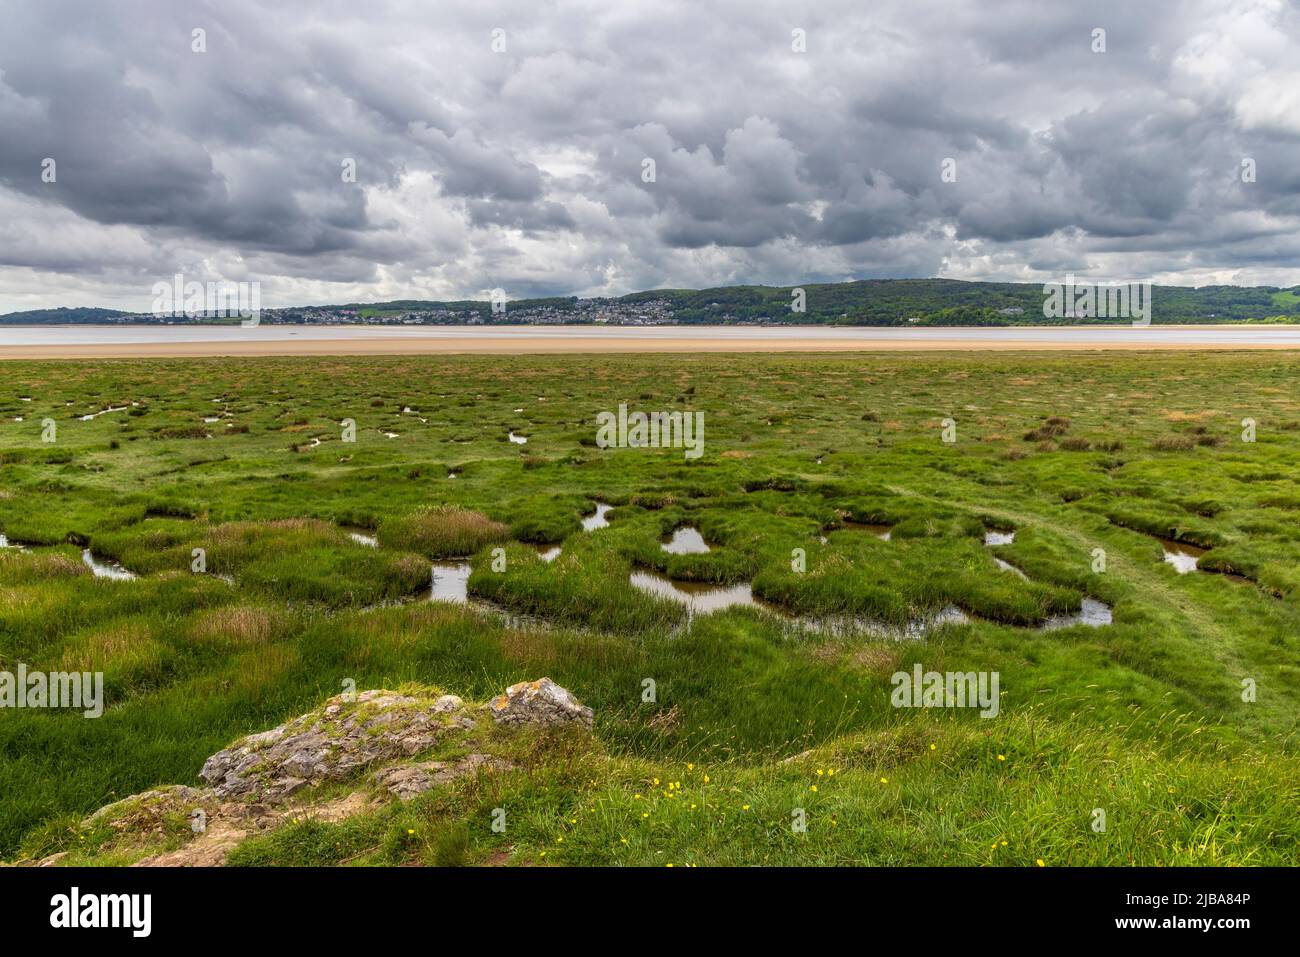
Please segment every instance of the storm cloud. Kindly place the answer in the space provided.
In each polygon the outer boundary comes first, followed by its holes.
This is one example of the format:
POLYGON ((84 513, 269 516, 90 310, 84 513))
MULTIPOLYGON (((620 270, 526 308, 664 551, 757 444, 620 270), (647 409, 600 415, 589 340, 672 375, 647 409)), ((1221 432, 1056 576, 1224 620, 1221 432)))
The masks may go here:
POLYGON ((833 0, 805 5, 750 0, 513 2, 334 2, 5 0, 0 38, 0 312, 65 304, 147 308, 153 283, 179 272, 197 280, 260 280, 265 304, 478 297, 499 286, 512 297, 546 294, 612 295, 653 287, 908 277, 1045 281, 1063 274, 1182 283, 1300 284, 1300 8, 1284 0, 1160 0, 1048 5, 1034 0, 833 0))

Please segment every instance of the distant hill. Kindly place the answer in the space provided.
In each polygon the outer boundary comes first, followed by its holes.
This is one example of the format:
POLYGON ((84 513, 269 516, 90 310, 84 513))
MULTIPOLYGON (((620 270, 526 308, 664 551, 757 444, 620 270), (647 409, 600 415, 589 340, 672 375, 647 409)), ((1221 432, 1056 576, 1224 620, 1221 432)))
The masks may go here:
MULTIPOLYGON (((792 287, 739 286, 697 290, 664 290, 635 293, 623 299, 633 301, 663 298, 670 302, 676 323, 715 323, 728 314, 736 321, 865 325, 904 325, 914 318, 931 325, 972 325, 1079 324, 1081 319, 1046 319, 1043 312, 1043 284, 973 282, 939 279, 871 280, 844 283, 804 285, 807 312, 801 315, 790 312, 792 287)), ((1300 303, 1294 290, 1288 291, 1273 287, 1210 286, 1199 287, 1153 286, 1152 322, 1175 324, 1261 320, 1285 314, 1300 317, 1300 303)))
MULTIPOLYGON (((789 286, 742 285, 701 289, 653 289, 610 299, 561 298, 510 300, 505 316, 494 316, 487 301, 444 302, 409 300, 283 310, 286 314, 348 310, 364 321, 420 312, 450 312, 489 323, 527 321, 530 313, 569 314, 575 322, 591 321, 592 304, 625 309, 652 303, 665 303, 675 324, 775 323, 780 324, 909 325, 913 319, 924 325, 991 325, 1078 324, 1089 320, 1044 318, 1042 283, 1000 283, 934 279, 889 279, 789 286), (805 290, 806 312, 796 313, 790 309, 794 287, 805 290)), ((1221 286, 1189 287, 1153 286, 1153 323, 1184 324, 1293 320, 1300 321, 1300 288, 1221 286)))
POLYGON ((113 320, 119 320, 132 314, 124 311, 90 307, 77 307, 73 308, 61 307, 60 308, 10 313, 0 317, 0 323, 15 325, 79 324, 98 323, 113 320))
MULTIPOLYGON (((1045 318, 1043 284, 976 282, 941 279, 891 279, 784 286, 739 285, 701 289, 657 289, 608 298, 559 297, 509 300, 505 314, 493 313, 489 301, 436 301, 414 300, 263 309, 263 322, 284 323, 466 324, 547 323, 733 324, 742 323, 891 326, 915 324, 935 326, 1077 324, 1085 322, 1127 322, 1123 319, 1045 318), (793 289, 805 290, 805 312, 791 310, 793 289)), ((1155 285, 1152 292, 1152 322, 1170 324, 1300 321, 1300 288, 1222 286, 1188 287, 1155 285)), ((0 324, 17 324, 180 321, 105 309, 78 308, 31 311, 0 316, 0 324)))

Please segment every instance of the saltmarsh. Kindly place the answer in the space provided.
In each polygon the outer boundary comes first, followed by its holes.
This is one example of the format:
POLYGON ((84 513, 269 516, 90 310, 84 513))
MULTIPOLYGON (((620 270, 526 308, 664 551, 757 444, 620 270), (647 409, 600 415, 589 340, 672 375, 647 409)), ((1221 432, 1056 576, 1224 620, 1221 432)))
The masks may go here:
POLYGON ((287 826, 237 853, 243 863, 694 863, 1295 864, 1300 840, 1300 605, 1300 402, 1288 353, 1006 355, 429 357, 0 364, 0 533, 27 550, 0 549, 0 669, 103 670, 107 709, 99 720, 56 711, 0 710, 0 854, 9 859, 75 849, 89 838, 74 825, 97 807, 160 784, 194 782, 203 759, 235 739, 312 709, 352 679, 358 689, 429 683, 481 700, 515 681, 547 674, 596 710, 595 736, 538 740, 528 774, 486 774, 350 823, 287 826), (1001 713, 890 708, 890 674, 919 662, 928 670, 1000 672, 1001 713), (597 413, 628 409, 704 412, 704 455, 691 461, 678 449, 597 448, 597 413), (748 584, 762 605, 700 616, 629 585, 638 569, 687 583, 748 584), (463 558, 472 563, 468 606, 427 602, 432 562, 463 558), (864 621, 899 631, 953 606, 967 616, 904 640, 815 623, 864 621), (1044 622, 1077 611, 1085 597, 1112 608, 1111 625, 1044 630, 1044 622), (1184 576, 1163 559, 1162 538, 1209 549, 1184 576), (83 547, 138 574, 133 582, 97 579, 80 559, 83 547), (709 551, 674 555, 661 542, 682 527, 698 530, 709 551), (582 530, 597 504, 612 505, 607 529, 582 530), (512 809, 505 834, 490 829, 496 806, 512 809), (984 545, 987 530, 1016 533, 1010 544, 984 545), (1091 830, 1094 808, 1107 810, 1106 832, 1091 830), (806 811, 807 833, 790 828, 794 808, 806 811), (942 442, 943 419, 956 420, 956 442, 942 442), (355 542, 354 529, 371 530, 379 548, 355 542), (563 549, 550 563, 537 555, 543 542, 563 549))

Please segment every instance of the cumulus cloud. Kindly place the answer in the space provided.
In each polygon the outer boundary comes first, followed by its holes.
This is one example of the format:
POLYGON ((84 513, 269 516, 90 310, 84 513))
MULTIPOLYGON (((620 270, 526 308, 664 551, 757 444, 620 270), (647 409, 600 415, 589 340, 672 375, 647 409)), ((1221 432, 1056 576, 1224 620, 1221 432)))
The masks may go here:
POLYGON ((168 0, 21 0, 8 6, 0 44, 0 311, 68 304, 146 308, 153 283, 180 271, 198 279, 261 280, 264 304, 474 296, 499 285, 512 295, 613 294, 652 287, 922 276, 1037 281, 1062 273, 1181 282, 1300 283, 1300 73, 1300 7, 1286 0, 1107 0, 1087 5, 965 0, 828 0, 811 8, 763 0, 624 0, 509 0, 505 3, 309 0, 177 4, 168 0), (1094 30, 1105 30, 1105 52, 1095 52, 1094 30), (1243 161, 1254 165, 1255 182, 1242 181, 1243 161))

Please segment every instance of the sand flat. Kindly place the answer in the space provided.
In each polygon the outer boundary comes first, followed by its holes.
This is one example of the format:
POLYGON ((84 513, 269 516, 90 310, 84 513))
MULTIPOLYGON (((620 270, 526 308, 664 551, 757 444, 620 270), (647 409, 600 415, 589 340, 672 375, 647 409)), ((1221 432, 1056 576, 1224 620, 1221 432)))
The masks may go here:
POLYGON ((255 328, 114 326, 0 327, 0 359, 47 359, 284 356, 735 352, 1051 351, 1300 349, 1300 326, 1254 325, 1015 327, 968 328, 677 326, 604 328, 552 326, 482 327, 264 326, 255 328))

